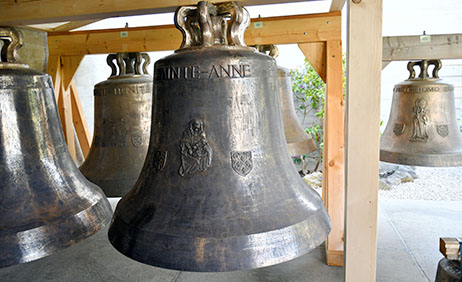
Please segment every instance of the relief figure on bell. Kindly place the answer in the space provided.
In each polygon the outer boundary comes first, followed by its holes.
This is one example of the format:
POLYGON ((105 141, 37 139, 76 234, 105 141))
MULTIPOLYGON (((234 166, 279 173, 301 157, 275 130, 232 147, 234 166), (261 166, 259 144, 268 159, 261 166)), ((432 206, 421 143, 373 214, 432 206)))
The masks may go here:
POLYGON ((190 175, 201 171, 205 171, 211 164, 212 150, 207 140, 204 130, 204 126, 202 121, 198 119, 194 119, 189 122, 188 128, 184 132, 180 144, 181 164, 179 169, 179 173, 181 176, 190 175))
POLYGON ((427 102, 425 99, 418 99, 415 103, 415 107, 413 107, 413 134, 411 137, 410 141, 427 141, 428 137, 426 129, 427 123, 428 125, 429 120, 426 114, 427 108, 426 110, 427 102))

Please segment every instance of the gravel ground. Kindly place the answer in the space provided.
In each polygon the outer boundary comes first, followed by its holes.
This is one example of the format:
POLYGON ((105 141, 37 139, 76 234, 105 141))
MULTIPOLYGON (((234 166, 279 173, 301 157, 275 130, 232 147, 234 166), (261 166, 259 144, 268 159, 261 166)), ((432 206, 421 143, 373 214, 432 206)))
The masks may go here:
POLYGON ((384 199, 403 199, 426 200, 443 200, 462 201, 462 167, 439 168, 421 167, 416 167, 416 173, 418 178, 411 182, 402 183, 397 185, 392 185, 392 190, 379 190, 379 198, 384 199))

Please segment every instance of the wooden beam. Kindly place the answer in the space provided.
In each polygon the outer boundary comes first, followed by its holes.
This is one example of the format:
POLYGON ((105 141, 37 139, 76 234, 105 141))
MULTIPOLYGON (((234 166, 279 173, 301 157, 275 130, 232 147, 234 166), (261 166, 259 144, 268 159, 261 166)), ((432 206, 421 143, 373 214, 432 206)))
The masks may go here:
POLYGON ((352 282, 365 281, 372 282, 376 280, 377 234, 378 180, 380 120, 380 94, 382 55, 382 0, 361 0, 357 4, 352 1, 348 2, 347 12, 349 21, 347 31, 347 85, 346 108, 346 194, 345 251, 345 282, 352 282))
POLYGON ((84 55, 80 55, 66 56, 62 55, 64 56, 61 56, 62 68, 61 66, 62 72, 62 82, 64 86, 65 89, 68 89, 71 82, 81 62, 84 57, 84 55))
POLYGON ((433 59, 437 58, 440 59, 462 59, 462 34, 443 34, 439 35, 426 35, 425 40, 421 40, 421 36, 401 36, 383 37, 383 54, 382 61, 387 62, 401 60, 409 61, 410 60, 433 59))
POLYGON ((99 21, 102 19, 93 19, 91 20, 73 21, 66 24, 61 25, 52 29, 48 31, 50 32, 57 32, 68 31, 82 27, 99 21))
POLYGON ((440 251, 443 256, 449 260, 460 260, 461 258, 461 244, 462 238, 446 237, 441 237, 440 240, 440 251))
POLYGON ((72 114, 74 127, 77 135, 82 153, 84 158, 86 157, 90 149, 91 143, 91 136, 85 116, 83 109, 83 107, 78 94, 76 84, 73 79, 70 85, 70 89, 72 109, 72 114))
POLYGON ((72 122, 72 108, 70 94, 70 89, 65 89, 63 83, 61 83, 60 88, 60 95, 58 101, 58 108, 59 112, 64 135, 68 148, 70 154, 74 161, 76 161, 76 151, 74 130, 72 122))
POLYGON ((343 8, 345 4, 346 0, 332 0, 331 7, 330 6, 330 11, 341 11, 343 8))
POLYGON ((58 101, 59 93, 60 93, 61 79, 61 57, 59 56, 50 56, 48 61, 47 72, 51 77, 52 78, 53 86, 55 94, 56 101, 58 101))
POLYGON ((344 153, 345 143, 345 136, 343 100, 343 81, 342 48, 341 41, 326 41, 327 75, 324 128, 323 177, 323 199, 331 219, 332 229, 326 241, 326 252, 327 262, 329 265, 342 266, 344 265, 344 215, 345 172, 345 157, 344 153))
MULTIPOLYGON (((179 0, 175 1, 163 0, 151 1, 153 0, 139 0, 135 1, 129 0, 81 0, 77 1, 73 0, 36 0, 34 1, 0 1, 0 11, 2 11, 2 17, 0 17, 0 25, 17 25, 46 23, 95 19, 122 16, 149 14, 157 13, 174 12, 178 6, 189 5, 196 5, 198 0, 179 0)), ((240 2, 245 6, 283 3, 304 1, 302 0, 245 0, 240 2)), ((222 2, 227 2, 230 0, 216 0, 215 3, 222 2)))
MULTIPOLYGON (((71 55, 102 54, 120 52, 143 52, 173 50, 180 46, 182 39, 181 33, 172 25, 157 26, 89 31, 50 33, 48 38, 50 55, 71 55)), ((340 11, 321 14, 263 18, 254 19, 245 34, 245 41, 247 45, 264 44, 283 44, 317 42, 332 40, 341 40, 341 18, 340 11)))
POLYGON ((321 78, 326 83, 326 42, 313 42, 311 43, 306 43, 298 44, 299 48, 321 78))

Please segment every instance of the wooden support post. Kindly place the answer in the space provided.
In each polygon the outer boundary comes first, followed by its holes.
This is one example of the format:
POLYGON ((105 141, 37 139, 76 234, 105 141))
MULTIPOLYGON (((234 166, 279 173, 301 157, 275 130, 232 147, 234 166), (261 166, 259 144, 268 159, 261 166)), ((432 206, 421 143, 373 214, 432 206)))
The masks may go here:
POLYGON ((51 77, 52 79, 55 97, 57 102, 60 93, 61 77, 61 57, 59 56, 50 56, 48 61, 47 72, 51 77))
POLYGON ((348 4, 348 18, 347 61, 346 134, 346 202, 345 243, 345 282, 351 282, 366 281, 371 282, 376 280, 378 183, 380 116, 380 93, 382 58, 382 0, 369 0, 355 1, 357 4, 350 0, 348 4))
POLYGON ((326 41, 326 56, 327 60, 326 79, 326 94, 324 128, 323 178, 323 199, 331 219, 332 229, 326 242, 326 252, 327 262, 329 265, 344 266, 344 215, 345 171, 344 167, 345 163, 344 152, 345 135, 344 120, 343 97, 343 80, 342 49, 341 40, 326 41))
POLYGON ((72 113, 70 93, 69 89, 65 89, 62 83, 60 86, 60 95, 58 101, 58 106, 60 117, 65 139, 70 153, 74 161, 76 161, 76 151, 74 135, 74 129, 72 123, 72 113))
POLYGON ((79 142, 82 152, 84 158, 86 158, 90 148, 91 144, 90 132, 88 126, 83 110, 83 107, 80 100, 77 90, 76 85, 73 79, 69 87, 70 89, 73 121, 75 129, 79 142))
POLYGON ((62 68, 62 78, 63 84, 66 89, 68 89, 73 78, 80 64, 84 57, 84 55, 77 55, 69 56, 63 55, 65 56, 61 56, 62 68))
POLYGON ((74 127, 77 134, 82 151, 85 157, 88 153, 91 142, 90 144, 90 135, 87 124, 73 78, 78 67, 84 56, 80 55, 76 56, 67 56, 51 55, 48 66, 48 73, 52 76, 54 90, 63 131, 68 148, 72 157, 76 162, 76 144, 75 140, 74 127))
POLYGON ((325 83, 326 81, 326 42, 313 42, 311 43, 302 43, 298 44, 299 48, 321 78, 325 83))

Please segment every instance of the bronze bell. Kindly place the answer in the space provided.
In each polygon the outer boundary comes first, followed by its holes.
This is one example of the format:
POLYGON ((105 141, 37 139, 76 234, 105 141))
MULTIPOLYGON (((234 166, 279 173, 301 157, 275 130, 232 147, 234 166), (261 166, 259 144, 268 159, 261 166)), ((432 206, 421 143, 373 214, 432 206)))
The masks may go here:
POLYGON ((138 178, 146 157, 149 141, 151 123, 152 91, 152 78, 147 71, 147 65, 151 62, 147 53, 119 53, 108 55, 107 62, 112 70, 111 76, 106 80, 95 85, 94 94, 95 98, 94 133, 91 149, 85 161, 79 169, 90 181, 100 186, 108 197, 120 197, 126 194, 133 186, 138 178), (117 66, 113 63, 115 59, 117 66))
POLYGON ((438 77, 438 72, 442 66, 440 60, 409 61, 407 67, 410 72, 410 76, 407 80, 395 85, 390 116, 381 140, 380 160, 387 162, 418 166, 462 166, 462 138, 456 118, 454 96, 454 87, 438 77), (418 65, 421 69, 420 75, 416 78, 414 66, 418 65), (428 75, 428 65, 434 65, 432 76, 428 75))
POLYGON ((330 231, 330 220, 320 197, 311 187, 307 187, 299 176, 290 158, 284 138, 278 93, 276 60, 245 45, 243 41, 244 33, 250 22, 249 13, 234 2, 214 5, 200 1, 197 6, 186 6, 176 9, 175 24, 183 34, 183 44, 175 53, 156 62, 154 70, 154 99, 152 131, 147 158, 137 183, 121 200, 116 209, 108 235, 111 243, 118 251, 135 260, 148 264, 166 268, 191 271, 227 271, 263 267, 290 260, 308 252, 323 242, 330 231))
POLYGON ((73 245, 97 232, 109 221, 111 214, 111 207, 100 188, 86 180, 77 168, 68 151, 59 119, 50 76, 31 69, 26 65, 17 62, 16 53, 22 45, 22 34, 15 28, 0 28, 0 41, 3 41, 1 53, 0 70, 0 155, 0 251, 0 267, 32 261, 54 253, 59 250, 73 245))
MULTIPOLYGON (((316 146, 311 135, 307 134, 298 120, 295 110, 293 98, 291 77, 290 72, 288 69, 279 66, 277 67, 278 75, 279 92, 282 110, 282 116, 284 132, 290 155, 295 156, 304 155, 312 152, 316 150, 316 146)), ((279 52, 275 45, 256 45, 257 50, 264 53, 269 52, 269 56, 275 58, 278 56, 279 52)))

